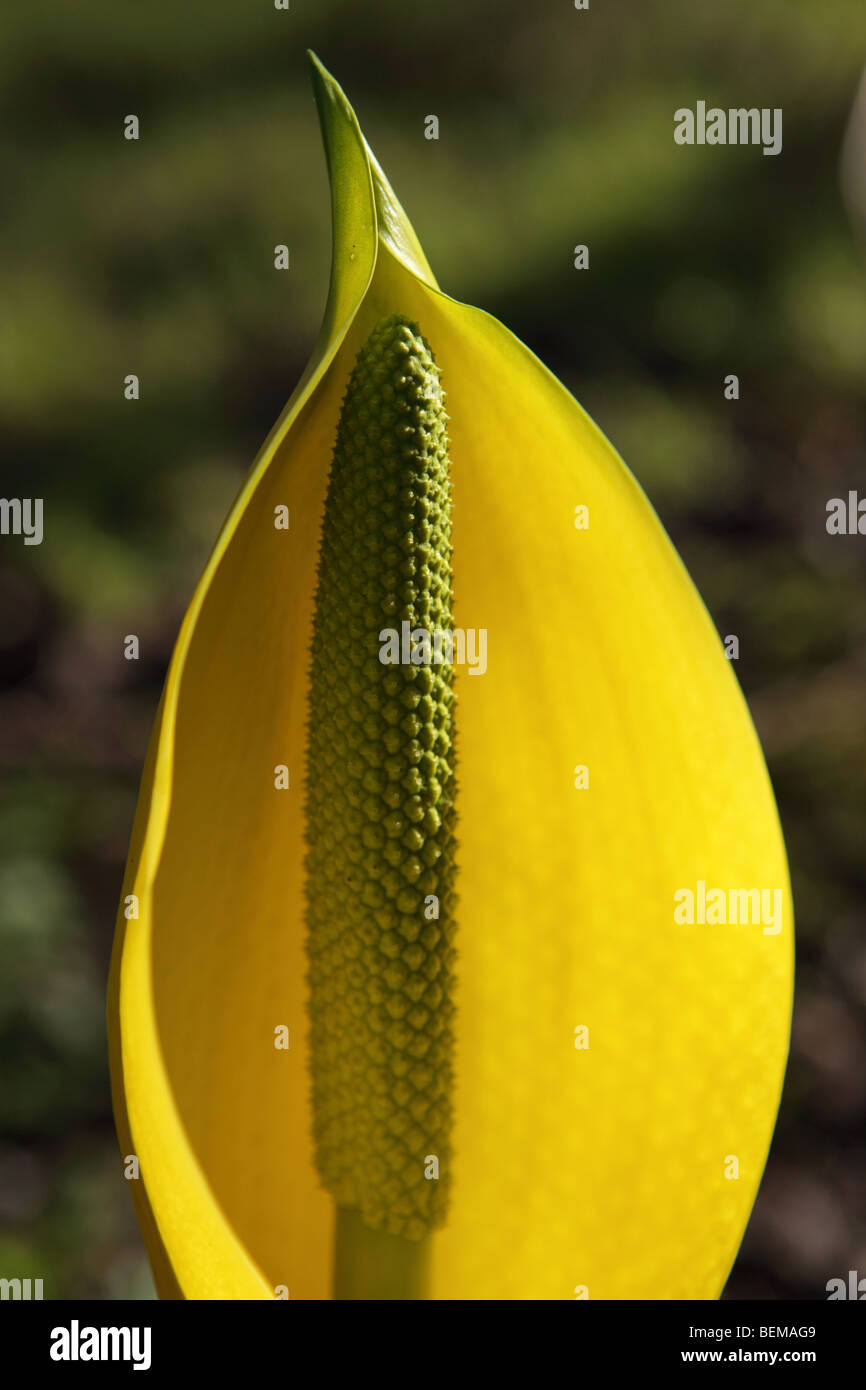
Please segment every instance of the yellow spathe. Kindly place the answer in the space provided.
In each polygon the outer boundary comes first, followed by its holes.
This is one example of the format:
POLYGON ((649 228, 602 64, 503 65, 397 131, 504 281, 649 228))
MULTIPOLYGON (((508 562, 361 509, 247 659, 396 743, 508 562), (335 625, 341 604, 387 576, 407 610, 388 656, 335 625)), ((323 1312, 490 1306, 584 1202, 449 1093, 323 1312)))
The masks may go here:
POLYGON ((305 698, 319 529, 340 402, 356 353, 380 317, 398 312, 416 320, 438 358, 450 413, 456 626, 488 629, 488 669, 482 677, 458 666, 460 904, 454 1197, 446 1228, 434 1237, 433 1298, 570 1298, 584 1285, 590 1298, 717 1298, 737 1251, 767 1155, 788 1051, 794 933, 786 859, 771 788, 748 711, 706 611, 640 488, 595 425, 531 353, 494 319, 439 292, 416 238, 332 78, 315 68, 334 201, 334 261, 326 321, 305 376, 261 452, 219 538, 180 632, 149 754, 123 893, 138 896, 139 919, 119 919, 109 1003, 113 1085, 121 1144, 142 1166, 133 1194, 162 1297, 213 1298, 330 1298, 333 1209, 313 1170, 306 1049, 303 920, 305 698), (784 927, 676 925, 673 894, 702 880, 713 887, 783 889, 784 927), (290 790, 274 788, 276 765, 289 766, 290 790), (290 531, 273 527, 278 506, 290 507, 290 531), (290 1050, 273 1047, 278 1026, 290 1028, 290 1050), (588 529, 574 529, 575 506, 588 508, 588 529), (574 788, 576 765, 588 767, 589 788, 574 788), (578 1027, 588 1029, 588 1047, 574 1047, 578 1027))

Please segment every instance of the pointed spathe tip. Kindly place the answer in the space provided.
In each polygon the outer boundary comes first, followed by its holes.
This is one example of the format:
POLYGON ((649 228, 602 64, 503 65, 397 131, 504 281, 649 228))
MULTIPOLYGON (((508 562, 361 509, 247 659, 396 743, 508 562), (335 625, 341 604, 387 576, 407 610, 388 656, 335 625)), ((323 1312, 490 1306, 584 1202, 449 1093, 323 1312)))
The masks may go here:
POLYGON ((318 56, 311 48, 307 52, 314 94, 320 117, 326 147, 330 147, 338 128, 349 126, 358 142, 362 139, 355 114, 340 85, 322 63, 318 56))
POLYGON ((327 71, 315 51, 311 49, 306 49, 306 55, 314 73, 322 77, 329 78, 331 76, 327 71))
POLYGON ((324 98, 329 99, 332 103, 339 104, 354 117, 351 107, 340 85, 320 60, 314 50, 308 48, 306 52, 309 65, 314 92, 319 103, 324 98))

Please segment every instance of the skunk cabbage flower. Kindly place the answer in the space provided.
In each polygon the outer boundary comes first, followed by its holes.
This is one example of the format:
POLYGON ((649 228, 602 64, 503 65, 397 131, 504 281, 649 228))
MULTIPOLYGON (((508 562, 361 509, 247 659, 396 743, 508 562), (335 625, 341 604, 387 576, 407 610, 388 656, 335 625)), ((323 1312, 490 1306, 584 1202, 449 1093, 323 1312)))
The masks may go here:
POLYGON ((767 1156, 788 1049, 793 942, 787 864, 771 787, 747 708, 705 608, 641 489, 593 422, 548 370, 498 321, 441 293, 416 237, 339 87, 313 60, 333 198, 333 263, 327 313, 310 363, 243 485, 196 590, 172 658, 143 777, 112 964, 109 1017, 115 1113, 137 1212, 162 1298, 717 1298, 741 1240, 767 1156))

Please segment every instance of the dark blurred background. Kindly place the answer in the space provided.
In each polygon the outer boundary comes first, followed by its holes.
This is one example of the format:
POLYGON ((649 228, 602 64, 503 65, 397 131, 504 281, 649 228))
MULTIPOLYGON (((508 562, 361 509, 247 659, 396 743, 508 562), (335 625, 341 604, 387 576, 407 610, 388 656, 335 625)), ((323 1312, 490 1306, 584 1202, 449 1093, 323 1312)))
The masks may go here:
POLYGON ((5 9, 0 47, 2 222, 0 226, 0 414, 3 496, 45 498, 44 544, 0 536, 0 1057, 0 1274, 44 1277, 46 1298, 153 1297, 121 1170, 109 1103, 103 1003, 112 931, 143 754, 173 640, 192 588, 239 482, 305 365, 325 302, 329 253, 329 191, 303 50, 312 45, 345 88, 447 292, 495 313, 542 357, 596 418, 651 496, 722 633, 740 637, 738 671, 766 750, 787 836, 798 921, 798 989, 790 1070, 769 1169, 727 1296, 824 1299, 827 1279, 866 1269, 866 797, 866 538, 826 534, 826 501, 866 485, 866 221, 866 103, 854 122, 842 179, 839 156, 866 55, 863 0, 791 5, 790 0, 630 0, 577 12, 568 0, 438 0, 430 5, 293 0, 289 12, 247 3, 81 0, 69 12, 43 1, 5 9), (784 108, 783 151, 674 145, 673 111, 697 103, 784 108), (291 270, 274 271, 274 244, 290 246, 291 270), (140 375, 141 400, 123 400, 123 377, 140 375), (139 115, 140 141, 123 140, 123 118, 139 115), (590 270, 573 269, 575 244, 590 246, 590 270), (726 374, 740 376, 740 401, 723 399, 726 374), (124 660, 123 638, 139 635, 141 660, 124 660), (424 116, 439 115, 440 141, 424 140, 424 116))

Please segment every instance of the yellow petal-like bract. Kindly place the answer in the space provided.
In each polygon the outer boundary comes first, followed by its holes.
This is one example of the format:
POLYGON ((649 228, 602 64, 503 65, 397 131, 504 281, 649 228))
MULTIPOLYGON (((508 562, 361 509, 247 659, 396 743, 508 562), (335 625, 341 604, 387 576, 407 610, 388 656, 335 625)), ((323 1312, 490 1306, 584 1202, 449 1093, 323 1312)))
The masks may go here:
POLYGON ((791 902, 784 848, 769 780, 746 706, 705 608, 642 491, 597 427, 537 359, 496 320, 440 292, 415 236, 334 81, 317 65, 315 80, 333 189, 334 247, 329 305, 311 364, 249 474, 206 567, 177 641, 145 770, 123 895, 137 895, 139 918, 119 917, 109 1003, 114 1103, 123 1152, 138 1155, 142 1180, 130 1185, 163 1298, 330 1298, 334 1208, 314 1169, 305 987, 303 786, 309 661, 319 539, 339 409, 357 353, 379 321, 395 313, 412 321, 433 347, 447 393, 452 466, 455 625, 487 631, 487 671, 475 678, 458 666, 460 850, 452 1192, 445 1226, 432 1237, 432 1298, 717 1298, 726 1279, 758 1188, 777 1109, 788 1046, 793 954, 791 902), (275 508, 289 506, 291 530, 274 527, 275 508), (288 768, 288 789, 275 787, 274 768, 288 768))

